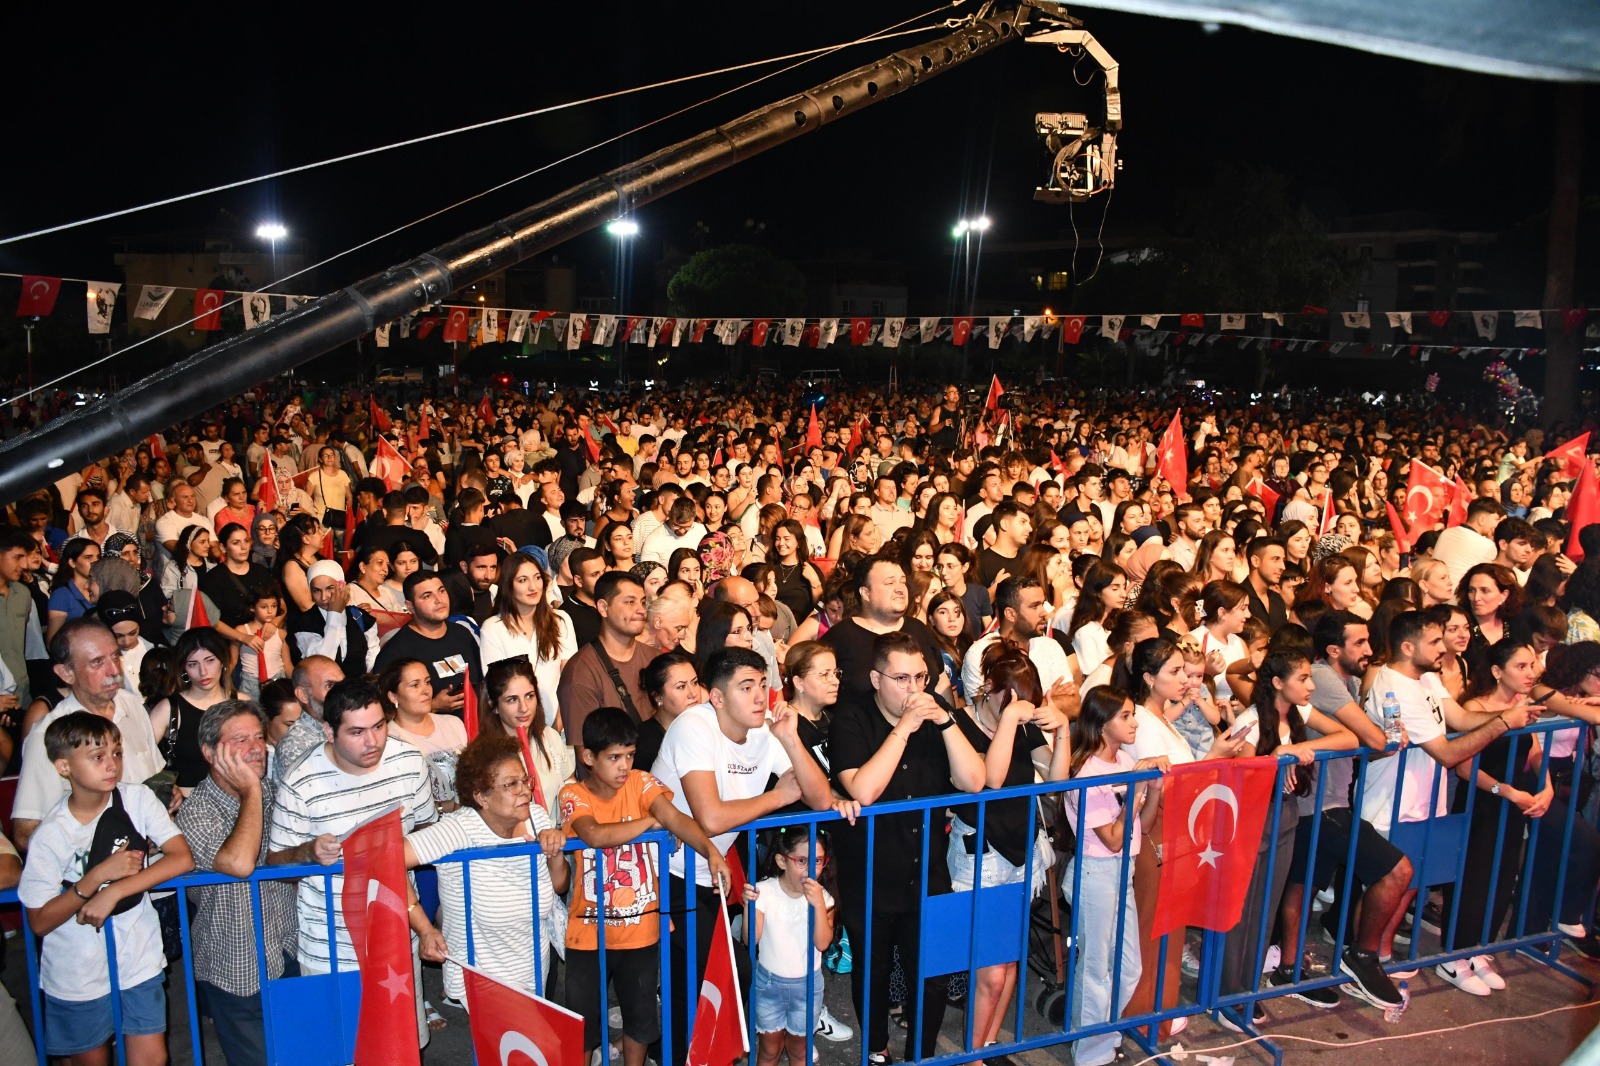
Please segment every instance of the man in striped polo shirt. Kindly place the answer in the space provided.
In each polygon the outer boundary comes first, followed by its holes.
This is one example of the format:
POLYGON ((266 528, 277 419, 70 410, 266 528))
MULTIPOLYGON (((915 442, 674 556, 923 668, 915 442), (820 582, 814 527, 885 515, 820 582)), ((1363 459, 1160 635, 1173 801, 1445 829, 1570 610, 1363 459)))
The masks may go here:
MULTIPOLYGON (((340 836, 398 803, 405 833, 436 820, 427 761, 416 747, 389 735, 379 691, 367 681, 349 680, 333 685, 323 701, 323 724, 330 740, 303 757, 284 777, 273 813, 269 841, 269 863, 336 863, 340 857, 340 836)), ((326 973, 332 970, 322 876, 301 879, 297 895, 297 958, 304 974, 326 973)), ((358 968, 342 910, 342 877, 334 876, 331 885, 338 965, 341 972, 358 968)), ((425 1047, 429 1036, 422 1009, 420 964, 412 941, 419 1041, 425 1047)), ((407 916, 417 922, 421 909, 412 909, 407 916)))

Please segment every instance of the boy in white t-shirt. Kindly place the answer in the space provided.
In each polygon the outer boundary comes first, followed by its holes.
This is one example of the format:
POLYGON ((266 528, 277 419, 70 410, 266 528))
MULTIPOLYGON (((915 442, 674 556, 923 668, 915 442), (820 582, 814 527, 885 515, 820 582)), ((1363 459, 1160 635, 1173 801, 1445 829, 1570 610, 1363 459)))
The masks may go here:
POLYGON ((47 812, 32 836, 18 893, 33 932, 43 938, 39 979, 45 1002, 45 1051, 78 1066, 106 1060, 105 1046, 114 1036, 107 944, 101 927, 110 919, 114 924, 122 1027, 129 1066, 165 1063, 166 1006, 163 985, 164 956, 160 924, 145 892, 153 886, 194 869, 190 849, 153 792, 142 784, 120 784, 122 756, 120 731, 109 719, 81 710, 52 721, 45 734, 46 752, 72 791, 47 812), (162 851, 161 858, 145 867, 147 840, 162 851), (113 918, 114 913, 126 900, 132 905, 113 918), (107 832, 96 835, 104 820, 107 832))
MULTIPOLYGON (((813 810, 829 810, 834 800, 826 775, 804 747, 798 735, 795 712, 780 703, 767 724, 768 683, 765 658, 748 648, 727 647, 711 655, 702 674, 710 700, 684 710, 668 729, 650 772, 673 793, 673 804, 703 827, 716 851, 726 853, 738 840, 737 827, 802 800, 813 810), (769 792, 766 785, 775 774, 779 783, 769 792)), ((712 888, 708 863, 696 863, 696 965, 703 972, 721 898, 712 888)), ((670 935, 674 973, 683 973, 687 964, 687 922, 674 922, 670 935)), ((672 900, 684 900, 684 853, 681 845, 670 859, 672 900)), ((684 1044, 673 1060, 681 1062, 686 1045, 683 1013, 693 1005, 682 1001, 672 1029, 674 1043, 684 1044)), ((746 955, 735 952, 741 970, 749 964, 746 955)))

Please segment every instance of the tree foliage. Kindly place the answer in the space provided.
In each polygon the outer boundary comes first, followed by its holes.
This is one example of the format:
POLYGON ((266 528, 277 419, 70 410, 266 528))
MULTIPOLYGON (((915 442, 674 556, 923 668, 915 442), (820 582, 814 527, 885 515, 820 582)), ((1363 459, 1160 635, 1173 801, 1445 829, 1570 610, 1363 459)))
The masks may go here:
POLYGON ((805 313, 805 279, 798 268, 764 248, 740 244, 729 244, 703 250, 695 254, 669 281, 667 291, 672 312, 685 316, 731 316, 745 314, 777 315, 805 313))

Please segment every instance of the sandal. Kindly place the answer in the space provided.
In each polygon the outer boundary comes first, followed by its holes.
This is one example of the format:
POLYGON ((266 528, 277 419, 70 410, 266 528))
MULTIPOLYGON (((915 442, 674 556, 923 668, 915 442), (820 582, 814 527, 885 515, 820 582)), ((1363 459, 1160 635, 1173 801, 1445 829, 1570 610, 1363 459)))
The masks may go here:
POLYGON ((448 1022, 429 1001, 425 1000, 424 1005, 425 1018, 428 1029, 432 1032, 439 1032, 445 1030, 448 1026, 448 1022))
POLYGON ((901 1030, 909 1030, 909 1024, 905 1016, 903 1005, 891 1006, 889 1013, 889 1017, 901 1030))

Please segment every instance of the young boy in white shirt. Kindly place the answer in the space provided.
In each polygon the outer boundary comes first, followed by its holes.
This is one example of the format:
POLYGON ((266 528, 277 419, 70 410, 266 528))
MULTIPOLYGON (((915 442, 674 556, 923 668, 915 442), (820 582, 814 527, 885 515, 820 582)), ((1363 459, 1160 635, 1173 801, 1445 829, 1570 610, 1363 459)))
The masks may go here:
POLYGON ((40 982, 43 991, 46 1052, 77 1066, 105 1063, 114 1031, 104 922, 114 921, 122 1027, 129 1066, 150 1066, 166 1062, 166 1004, 162 982, 165 963, 160 924, 145 892, 152 887, 194 869, 190 849, 153 792, 141 783, 120 784, 122 765, 121 735, 111 720, 79 710, 51 722, 45 736, 46 752, 71 789, 44 817, 31 838, 18 894, 33 932, 42 938, 40 982), (146 867, 144 850, 152 844, 162 852, 160 858, 146 867))

